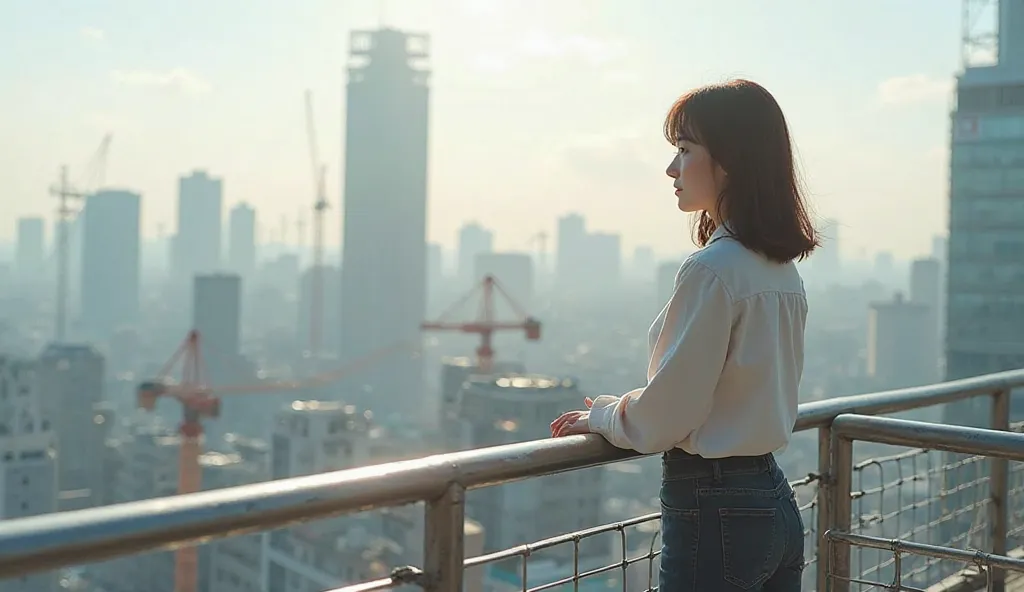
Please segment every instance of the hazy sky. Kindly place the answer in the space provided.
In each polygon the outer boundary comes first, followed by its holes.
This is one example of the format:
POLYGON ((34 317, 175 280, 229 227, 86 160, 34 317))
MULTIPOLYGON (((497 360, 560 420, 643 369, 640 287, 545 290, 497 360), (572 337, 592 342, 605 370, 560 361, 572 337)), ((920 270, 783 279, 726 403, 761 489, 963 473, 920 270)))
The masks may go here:
POLYGON ((622 232, 626 249, 645 242, 667 256, 689 246, 687 218, 674 210, 675 197, 663 171, 673 151, 661 138, 662 117, 674 98, 693 86, 740 76, 759 81, 774 93, 789 117, 805 178, 819 216, 840 218, 843 252, 852 256, 888 249, 902 256, 928 252, 932 235, 944 231, 946 223, 948 116, 952 78, 959 66, 960 2, 956 0, 777 0, 389 0, 179 0, 161 3, 141 0, 0 0, 0 238, 12 237, 17 215, 52 215, 54 200, 45 192, 63 162, 81 173, 106 132, 113 133, 106 183, 138 190, 144 195, 143 232, 154 237, 160 224, 173 233, 178 175, 200 167, 224 178, 226 206, 247 200, 257 208, 261 224, 276 235, 286 215, 292 241, 299 211, 308 221, 312 184, 304 121, 303 91, 313 89, 321 152, 329 165, 330 241, 336 243, 340 226, 339 187, 348 30, 386 25, 431 33, 433 54, 429 238, 452 246, 458 226, 471 218, 495 229, 499 249, 526 250, 529 236, 543 229, 553 234, 557 216, 574 210, 583 213, 593 229, 622 232))

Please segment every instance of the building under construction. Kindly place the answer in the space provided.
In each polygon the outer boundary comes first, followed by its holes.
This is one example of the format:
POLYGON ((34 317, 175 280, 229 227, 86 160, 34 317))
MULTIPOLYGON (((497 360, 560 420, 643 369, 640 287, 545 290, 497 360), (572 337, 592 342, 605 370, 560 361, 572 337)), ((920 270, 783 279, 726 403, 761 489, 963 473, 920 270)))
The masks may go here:
MULTIPOLYGON (((429 72, 422 63, 428 58, 428 36, 385 29, 351 32, 343 185, 344 207, 340 327, 340 355, 342 363, 398 342, 416 340, 426 312, 426 239, 429 72)), ((371 370, 346 384, 342 396, 347 400, 385 415, 402 409, 405 415, 416 415, 416 404, 424 387, 422 361, 416 356, 402 355, 391 360, 387 366, 371 370)))

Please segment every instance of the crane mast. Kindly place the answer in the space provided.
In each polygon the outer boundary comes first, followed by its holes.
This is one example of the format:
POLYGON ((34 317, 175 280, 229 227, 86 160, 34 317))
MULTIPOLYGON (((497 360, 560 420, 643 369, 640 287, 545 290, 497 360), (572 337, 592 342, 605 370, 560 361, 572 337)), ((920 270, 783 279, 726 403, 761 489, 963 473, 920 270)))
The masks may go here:
POLYGON ((86 194, 72 190, 68 178, 68 166, 61 166, 60 180, 59 184, 51 189, 51 194, 59 199, 57 213, 58 220, 57 227, 57 274, 55 322, 55 333, 54 338, 57 343, 63 343, 66 338, 66 324, 68 289, 69 230, 68 225, 72 219, 75 212, 70 203, 74 199, 84 199, 86 194))
MULTIPOLYGON (((201 352, 199 331, 191 330, 174 354, 165 364, 157 378, 139 384, 137 390, 138 407, 148 411, 153 411, 159 398, 173 398, 182 407, 182 419, 178 429, 180 437, 178 487, 178 494, 194 493, 202 490, 200 459, 202 452, 203 420, 219 418, 222 396, 267 393, 297 390, 326 385, 339 380, 349 373, 380 362, 399 351, 415 347, 413 342, 401 342, 372 352, 333 371, 298 380, 210 387, 205 380, 205 369, 201 352), (175 380, 171 375, 175 368, 180 366, 180 379, 175 380)), ((175 557, 175 592, 197 592, 198 556, 195 546, 178 548, 175 557)))
POLYGON ((305 96, 307 133, 315 194, 313 208, 314 212, 313 227, 313 264, 311 270, 309 329, 309 353, 315 368, 322 343, 322 331, 324 303, 324 266, 323 261, 324 239, 324 219, 328 204, 326 200, 326 167, 320 160, 317 143, 311 91, 307 90, 305 96))
POLYGON ((78 211, 71 205, 73 200, 83 200, 94 189, 103 185, 107 157, 112 138, 112 134, 106 134, 90 162, 87 171, 92 176, 91 183, 92 189, 79 190, 72 186, 68 177, 68 169, 66 165, 61 166, 59 183, 49 189, 50 194, 58 199, 57 218, 57 243, 56 247, 57 267, 55 325, 54 338, 57 343, 62 343, 66 340, 69 263, 69 225, 78 211))
POLYGON ((477 334, 480 336, 480 343, 476 350, 477 366, 480 372, 485 374, 493 371, 494 363, 493 335, 496 331, 511 330, 523 331, 527 340, 539 340, 541 335, 541 322, 526 314, 522 309, 508 294, 493 276, 487 274, 479 284, 451 307, 437 320, 422 323, 421 329, 427 331, 448 331, 477 334), (478 292, 481 294, 477 319, 470 321, 454 321, 448 319, 478 292), (513 321, 499 321, 495 318, 494 295, 501 295, 519 318, 513 321))

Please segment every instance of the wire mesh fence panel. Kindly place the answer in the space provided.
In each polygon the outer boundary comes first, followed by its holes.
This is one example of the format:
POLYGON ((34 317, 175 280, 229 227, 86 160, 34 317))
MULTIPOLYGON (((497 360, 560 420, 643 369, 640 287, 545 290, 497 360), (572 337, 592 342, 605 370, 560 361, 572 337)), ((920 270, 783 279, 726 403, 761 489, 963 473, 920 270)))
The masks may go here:
POLYGON ((486 590, 505 591, 539 592, 547 590, 616 589, 626 592, 657 590, 658 558, 660 554, 659 513, 652 513, 626 520, 561 535, 544 540, 517 546, 468 559, 465 564, 467 577, 472 573, 486 580, 486 590), (588 541, 603 542, 589 548, 608 550, 602 553, 586 552, 588 541))
MULTIPOLYGON (((851 533, 898 543, 916 543, 969 552, 988 552, 992 550, 991 527, 989 521, 991 460, 984 457, 862 443, 854 445, 855 462, 853 469, 851 496, 851 533)), ((850 576, 853 590, 864 590, 891 584, 898 579, 906 589, 942 590, 943 582, 954 581, 971 564, 925 554, 908 554, 901 557, 890 548, 858 546, 852 549, 850 556, 850 576)), ((1021 515, 1024 486, 1024 472, 1011 471, 1011 495, 1008 501, 1011 516, 1021 515)), ((1018 546, 1020 541, 1009 540, 1009 549, 1018 546)))
POLYGON ((1004 573, 1007 580, 1024 575, 1024 559, 902 540, 858 534, 829 532, 827 539, 830 559, 839 548, 849 545, 853 554, 869 551, 878 551, 886 556, 886 563, 892 566, 891 574, 884 576, 879 572, 867 575, 851 572, 849 576, 842 576, 833 569, 833 561, 829 561, 827 578, 831 586, 842 588, 839 584, 848 584, 850 590, 896 590, 938 592, 946 590, 962 592, 994 589, 997 571, 1004 573), (914 570, 907 567, 915 564, 943 566, 951 575, 922 584, 913 578, 914 570))
POLYGON ((818 510, 820 505, 818 485, 820 481, 819 475, 812 473, 804 477, 790 482, 796 496, 798 508, 800 512, 804 528, 804 547, 805 567, 803 577, 803 590, 814 590, 816 581, 818 535, 817 528, 818 510))

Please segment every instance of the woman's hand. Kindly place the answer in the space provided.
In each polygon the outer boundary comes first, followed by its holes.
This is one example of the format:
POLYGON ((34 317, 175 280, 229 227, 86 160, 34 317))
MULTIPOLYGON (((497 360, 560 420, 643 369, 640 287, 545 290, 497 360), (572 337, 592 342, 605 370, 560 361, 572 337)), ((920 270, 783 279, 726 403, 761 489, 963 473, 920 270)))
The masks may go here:
MULTIPOLYGON (((562 414, 550 424, 552 437, 559 437, 573 435, 590 433, 589 418, 589 411, 571 411, 562 414)), ((585 397, 585 404, 588 409, 592 407, 593 401, 590 397, 585 397)))

